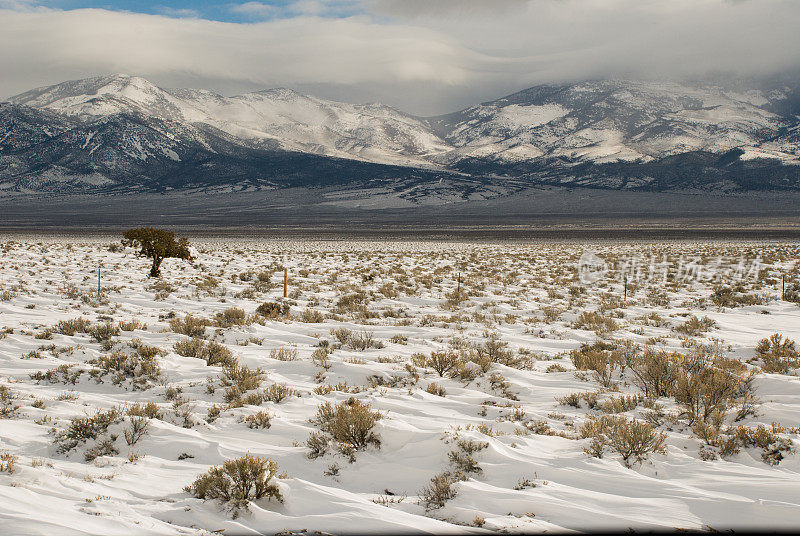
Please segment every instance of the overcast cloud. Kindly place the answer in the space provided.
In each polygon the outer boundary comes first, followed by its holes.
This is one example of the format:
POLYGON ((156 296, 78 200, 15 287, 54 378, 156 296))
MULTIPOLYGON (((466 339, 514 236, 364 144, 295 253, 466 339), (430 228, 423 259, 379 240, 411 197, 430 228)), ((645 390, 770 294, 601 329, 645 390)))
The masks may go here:
POLYGON ((536 84, 599 77, 697 77, 712 72, 729 72, 741 75, 763 75, 800 69, 800 0, 358 0, 232 3, 224 8, 241 22, 210 21, 191 9, 154 7, 151 14, 102 9, 61 10, 22 0, 0 2, 0 96, 6 97, 39 86, 82 77, 119 72, 143 76, 164 87, 202 87, 228 94, 284 85, 325 97, 355 102, 380 101, 417 114, 444 113, 536 84))

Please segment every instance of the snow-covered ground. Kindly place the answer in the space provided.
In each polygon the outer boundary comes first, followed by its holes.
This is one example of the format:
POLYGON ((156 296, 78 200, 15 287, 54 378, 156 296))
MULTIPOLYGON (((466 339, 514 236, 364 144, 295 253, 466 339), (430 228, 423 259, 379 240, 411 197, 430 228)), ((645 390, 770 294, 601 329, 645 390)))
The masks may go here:
POLYGON ((754 359, 757 342, 776 333, 800 340, 800 307, 780 299, 783 274, 788 288, 797 280, 798 244, 703 242, 647 243, 506 243, 197 239, 195 262, 164 261, 161 280, 147 279, 148 261, 109 245, 117 238, 36 237, 3 237, 0 254, 0 394, 6 393, 0 424, 0 456, 16 460, 12 471, 0 471, 0 525, 3 533, 40 534, 199 534, 223 530, 228 534, 271 534, 283 531, 476 533, 497 531, 797 528, 800 518, 800 379, 792 366, 787 373, 765 373, 754 359), (771 465, 762 460, 763 449, 746 445, 730 456, 697 437, 681 404, 668 396, 644 398, 619 415, 649 423, 666 436, 665 450, 628 467, 611 447, 600 459, 586 454, 591 442, 580 433, 588 419, 603 412, 605 401, 642 392, 628 370, 613 369, 604 389, 592 371, 576 370, 569 352, 599 340, 673 352, 676 364, 704 344, 722 356, 740 360, 753 375, 754 412, 743 412, 738 398, 725 411, 721 428, 780 424, 776 437, 783 440, 779 463, 771 465), (217 501, 201 501, 183 489, 210 468, 248 453, 276 461, 283 502, 261 499, 236 516, 217 501), (281 383, 292 390, 282 401, 227 402, 223 368, 177 353, 174 345, 190 338, 174 331, 187 313, 210 320, 201 337, 225 345, 240 364, 265 372, 258 393, 281 383), (381 441, 349 456, 334 449, 312 460, 306 441, 319 429, 313 420, 321 403, 342 403, 353 396, 382 414, 373 431, 381 441), (150 419, 146 434, 130 446, 125 437, 128 416, 99 435, 64 452, 57 447, 73 419, 149 402, 156 403, 161 417, 150 419), (580 281, 577 261, 589 249, 608 264, 656 259, 669 267, 669 280, 629 273, 627 299, 613 269, 596 282, 580 281), (470 454, 477 465, 452 484, 455 495, 439 509, 419 498, 433 476, 446 471, 458 473, 453 460, 460 440, 488 444, 470 454), (103 357, 135 354, 135 348, 156 347, 160 373, 137 385, 132 378, 99 373, 103 357), (449 349, 461 353, 461 375, 437 373, 418 356, 449 349), (282 302, 284 266, 288 271, 289 316, 269 319, 255 315, 262 302, 282 302), (92 326, 112 324, 108 334, 60 333, 59 322, 82 318, 92 326), (709 296, 719 286, 730 286, 745 305, 719 307, 709 296), (571 406, 559 400, 573 393, 596 393, 598 404, 571 406), (240 325, 215 318, 232 307, 245 311, 240 325), (249 427, 246 418, 262 411, 270 416, 268 428, 249 427), (373 334, 373 347, 358 351, 341 328, 363 341, 373 334), (693 316, 709 318, 699 330, 684 329, 693 316), (579 320, 582 313, 599 311, 594 328, 579 320), (85 454, 105 440, 105 452, 92 460, 85 454), (725 274, 717 281, 696 281, 699 275, 725 274), (734 285, 736 273, 755 276, 734 285), (483 355, 485 371, 469 359, 483 355), (99 265, 102 294, 96 293, 99 265), (748 274, 758 256, 763 264, 748 274))

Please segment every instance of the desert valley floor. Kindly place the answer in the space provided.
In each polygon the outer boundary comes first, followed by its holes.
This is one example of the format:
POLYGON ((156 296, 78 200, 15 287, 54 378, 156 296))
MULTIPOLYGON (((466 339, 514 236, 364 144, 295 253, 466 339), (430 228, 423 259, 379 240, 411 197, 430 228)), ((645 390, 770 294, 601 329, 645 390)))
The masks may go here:
POLYGON ((5 533, 46 534, 264 534, 301 532, 521 532, 574 530, 795 529, 800 522, 800 355, 792 342, 800 340, 800 243, 707 241, 519 242, 215 239, 193 238, 194 261, 165 260, 160 279, 146 277, 150 262, 119 246, 119 237, 5 236, 0 243, 0 523, 5 533), (198 496, 198 479, 213 467, 247 455, 273 460, 272 496, 238 504, 198 496))

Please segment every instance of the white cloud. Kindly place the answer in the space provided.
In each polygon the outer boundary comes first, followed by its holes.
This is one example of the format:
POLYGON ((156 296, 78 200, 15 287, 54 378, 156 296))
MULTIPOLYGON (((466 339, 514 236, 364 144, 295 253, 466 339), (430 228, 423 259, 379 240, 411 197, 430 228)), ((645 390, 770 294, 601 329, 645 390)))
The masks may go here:
POLYGON ((182 18, 199 18, 199 14, 198 10, 182 8, 178 9, 167 6, 161 6, 156 9, 160 13, 171 17, 182 18))
MULTIPOLYGON (((727 0, 501 0, 491 3, 474 0, 427 2, 420 0, 363 0, 370 13, 330 19, 331 9, 353 9, 353 0, 332 2, 301 1, 287 6, 280 14, 252 15, 256 23, 238 24, 93 9, 75 11, 7 9, 0 12, 0 95, 8 96, 38 86, 91 75, 124 72, 144 76, 161 85, 205 87, 230 93, 274 86, 290 86, 326 97, 355 101, 378 100, 421 114, 449 111, 537 83, 603 76, 692 76, 714 71, 734 71, 744 74, 767 74, 800 67, 800 3, 793 0, 756 0, 737 2, 727 0)), ((237 7, 255 13, 260 8, 255 1, 237 7)))
POLYGON ((274 5, 262 3, 262 2, 251 1, 240 4, 235 4, 230 7, 230 11, 239 14, 264 18, 271 18, 278 12, 278 8, 274 5))
POLYGON ((261 20, 277 18, 285 18, 301 16, 328 17, 337 17, 353 15, 363 11, 361 0, 297 0, 284 4, 272 4, 255 1, 250 1, 240 4, 234 4, 230 6, 229 11, 256 20, 261 20))
POLYGON ((391 0, 364 0, 363 4, 373 12, 410 18, 425 18, 433 16, 462 17, 469 17, 477 15, 496 14, 509 10, 525 8, 530 0, 391 0))

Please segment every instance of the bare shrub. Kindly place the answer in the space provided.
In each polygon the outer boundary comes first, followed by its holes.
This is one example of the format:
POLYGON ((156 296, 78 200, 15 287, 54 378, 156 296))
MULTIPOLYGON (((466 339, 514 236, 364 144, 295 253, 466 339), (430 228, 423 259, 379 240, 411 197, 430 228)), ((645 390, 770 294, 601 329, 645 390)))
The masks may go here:
POLYGON ((643 391, 646 396, 660 397, 673 395, 679 372, 677 362, 673 355, 648 347, 641 353, 632 353, 627 356, 627 366, 633 375, 633 383, 643 391))
POLYGON ((195 338, 184 341, 180 341, 174 345, 175 352, 186 357, 194 357, 204 359, 209 366, 228 366, 235 365, 236 361, 231 351, 227 346, 212 341, 206 342, 202 339, 195 338))
POLYGON ((149 421, 147 417, 133 415, 135 416, 129 416, 128 426, 122 431, 127 444, 131 446, 135 445, 149 430, 149 421))
POLYGON ((399 333, 394 335, 388 340, 395 344, 406 345, 408 341, 407 337, 399 333))
POLYGON ((328 434, 341 445, 357 450, 363 449, 372 444, 380 447, 380 439, 374 434, 373 429, 382 416, 379 412, 373 411, 368 403, 364 403, 352 397, 346 401, 336 405, 327 402, 319 406, 317 414, 314 421, 322 431, 328 434))
POLYGON ((447 309, 453 309, 463 302, 468 300, 469 296, 467 292, 462 288, 456 288, 449 292, 445 292, 445 297, 447 298, 443 305, 447 309))
POLYGON ((222 466, 214 466, 206 473, 197 478, 186 490, 197 498, 205 500, 217 500, 232 510, 235 517, 243 509, 248 509, 250 502, 264 498, 275 499, 281 502, 283 499, 277 485, 270 481, 277 475, 278 467, 274 461, 264 458, 256 457, 249 454, 239 458, 225 461, 222 466))
POLYGON ((624 363, 622 353, 616 350, 616 346, 599 341, 589 345, 582 345, 580 349, 574 350, 570 353, 570 358, 574 366, 579 370, 590 370, 594 372, 595 379, 601 383, 604 387, 610 387, 613 382, 613 378, 616 370, 621 369, 624 363))
POLYGON ((260 411, 256 413, 249 415, 245 418, 245 422, 249 428, 267 429, 271 427, 271 422, 269 414, 263 411, 260 411))
POLYGON ((153 402, 149 402, 140 404, 138 403, 128 407, 126 410, 126 415, 132 416, 145 417, 149 419, 162 419, 163 416, 157 404, 153 402))
POLYGON ((354 332, 346 328, 331 329, 331 333, 342 346, 346 346, 357 351, 362 351, 371 348, 383 348, 384 344, 374 338, 374 333, 363 330, 359 332, 354 332))
POLYGON ((698 419, 706 422, 715 412, 723 415, 735 402, 751 390, 752 376, 748 374, 744 365, 740 361, 709 353, 708 349, 702 347, 683 357, 675 385, 675 398, 683 407, 691 422, 698 419))
POLYGON ((10 301, 13 299, 17 296, 17 292, 16 291, 7 289, 5 290, 0 291, 0 301, 10 301))
POLYGON ((579 393, 575 392, 561 397, 556 397, 556 399, 560 404, 580 409, 582 400, 586 402, 588 409, 594 409, 598 403, 598 394, 595 392, 589 392, 579 393))
POLYGON ((756 348, 757 358, 761 360, 761 367, 764 372, 769 373, 773 373, 788 374, 791 369, 800 368, 800 355, 795 347, 795 342, 787 338, 784 338, 780 333, 776 333, 768 338, 760 340, 756 348))
POLYGON ((360 313, 365 314, 369 300, 365 292, 358 291, 360 292, 342 295, 337 301, 335 307, 335 311, 337 314, 360 313))
POLYGON ((548 323, 552 323, 556 322, 559 318, 563 311, 555 306, 546 306, 542 307, 541 311, 544 317, 544 320, 548 323))
POLYGON ((733 307, 749 305, 755 305, 763 302, 763 298, 753 295, 743 294, 743 287, 739 285, 733 288, 721 286, 714 289, 710 297, 712 302, 719 307, 733 307))
POLYGON ((212 324, 208 319, 194 316, 188 313, 183 320, 175 318, 169 321, 170 328, 173 332, 183 334, 192 337, 203 337, 205 334, 205 328, 212 324))
POLYGON ((700 336, 702 335, 716 326, 716 322, 706 316, 699 318, 693 314, 686 321, 675 328, 675 331, 681 334, 692 336, 700 336))
POLYGON ((340 344, 343 346, 347 345, 352 336, 352 331, 346 328, 342 327, 342 328, 331 329, 331 333, 338 342, 340 344))
POLYGON ((755 428, 740 426, 729 429, 730 439, 724 454, 728 456, 742 448, 760 448, 762 461, 770 465, 778 465, 786 454, 794 450, 792 442, 788 437, 780 436, 781 428, 773 424, 772 430, 760 424, 755 428))
POLYGON ((502 341, 497 333, 491 333, 486 341, 482 344, 475 347, 474 350, 475 355, 472 359, 486 372, 489 367, 485 364, 497 363, 508 366, 513 367, 519 366, 521 359, 508 349, 508 342, 502 341))
POLYGON ((301 313, 300 320, 305 323, 320 323, 324 322, 324 318, 323 314, 319 311, 307 308, 301 313))
POLYGON ((223 367, 230 366, 235 363, 235 359, 233 356, 231 351, 224 345, 211 341, 203 349, 198 357, 205 360, 209 366, 214 366, 218 365, 223 367))
POLYGON ((166 299, 175 289, 168 281, 158 280, 147 288, 155 293, 154 299, 157 301, 162 301, 166 299))
POLYGON ((17 457, 8 451, 2 451, 0 454, 0 473, 5 473, 12 474, 15 472, 15 468, 17 457))
POLYGON ((195 425, 194 412, 196 406, 190 399, 183 397, 177 397, 173 400, 172 407, 176 417, 179 421, 179 424, 185 428, 191 428, 195 425))
POLYGON ((292 361, 297 360, 298 356, 298 352, 297 348, 293 347, 283 347, 279 348, 270 350, 270 358, 282 361, 292 361))
POLYGON ((206 421, 210 423, 214 422, 221 414, 224 409, 216 404, 209 407, 206 417, 206 421))
POLYGON ((582 438, 589 438, 593 439, 586 451, 591 456, 602 457, 605 447, 610 447, 622 456, 624 464, 629 467, 644 460, 652 453, 666 453, 664 443, 666 436, 647 424, 633 419, 629 421, 623 417, 611 415, 589 417, 580 430, 582 438))
POLYGON ((424 506, 427 510, 437 509, 443 507, 447 501, 457 497, 457 491, 453 485, 459 480, 455 476, 448 472, 443 472, 432 477, 428 486, 422 489, 419 493, 420 504, 424 506))
POLYGON ((604 316, 601 312, 583 312, 574 323, 573 327, 577 329, 582 329, 596 332, 599 334, 607 334, 615 331, 619 329, 618 323, 612 318, 604 316))
POLYGON ((241 398, 242 395, 248 391, 254 390, 259 388, 263 379, 264 373, 260 368, 252 369, 242 364, 234 363, 223 366, 223 373, 222 382, 226 389, 224 396, 225 401, 230 403, 241 398))
POLYGON ((221 287, 218 280, 211 276, 205 276, 204 278, 195 282, 194 296, 199 297, 204 296, 213 296, 217 295, 220 296, 225 294, 225 288, 221 287))
POLYGON ((133 339, 128 344, 129 348, 133 349, 141 357, 147 359, 155 358, 157 356, 164 356, 167 352, 155 346, 146 345, 139 339, 133 339))
POLYGON ((89 329, 89 333, 93 339, 97 342, 109 341, 112 337, 120 335, 121 331, 119 327, 109 322, 100 324, 96 324, 89 329))
POLYGON ((668 296, 666 292, 656 287, 655 287, 648 289, 646 301, 649 305, 657 307, 664 307, 669 305, 670 301, 668 296))
POLYGON ((331 351, 328 347, 319 347, 314 350, 311 355, 311 359, 315 365, 327 370, 330 368, 330 365, 328 357, 331 351))
POLYGON ((433 382, 431 382, 426 388, 425 390, 427 393, 442 397, 446 396, 446 390, 441 386, 433 382))
POLYGON ((492 373, 489 377, 490 388, 505 398, 516 401, 519 400, 518 396, 511 391, 511 385, 500 373, 492 373))
POLYGON ((119 450, 115 446, 116 437, 104 437, 96 442, 95 445, 87 449, 84 454, 85 461, 92 461, 101 456, 113 456, 119 454, 119 450))
POLYGON ((613 397, 598 404, 597 409, 604 413, 616 414, 631 411, 637 407, 644 399, 644 397, 640 395, 632 395, 628 396, 613 397))
POLYGON ((457 366, 459 362, 459 353, 452 351, 433 351, 425 361, 425 366, 431 368, 437 372, 440 377, 442 377, 457 366))
POLYGON ((253 289, 257 292, 264 292, 268 291, 271 287, 271 272, 267 271, 262 271, 255 274, 255 276, 251 278, 252 280, 253 289))
POLYGON ((457 379, 467 384, 476 379, 483 370, 480 366, 470 361, 465 361, 461 355, 454 368, 450 369, 450 377, 457 379))
POLYGON ((460 479, 469 474, 478 474, 482 473, 482 469, 473 456, 476 453, 489 447, 489 443, 463 439, 456 439, 456 448, 448 453, 448 458, 451 464, 454 468, 456 477, 460 479))
POLYGON ((135 330, 143 330, 147 329, 147 325, 135 319, 130 321, 121 321, 118 323, 119 327, 122 331, 131 332, 135 330))
POLYGON ((77 333, 87 333, 91 327, 91 322, 87 319, 78 317, 80 318, 64 321, 59 321, 54 328, 54 331, 61 334, 69 336, 73 336, 77 333))
POLYGON ((205 345, 205 341, 200 338, 191 338, 191 339, 179 341, 173 347, 176 353, 185 357, 200 357, 202 351, 205 345))
POLYGON ((312 432, 306 442, 306 446, 309 448, 308 459, 315 459, 325 455, 329 449, 331 437, 326 434, 318 432, 312 432))
POLYGON ((247 315, 243 309, 235 307, 231 307, 222 312, 215 314, 215 324, 219 327, 226 328, 234 326, 241 326, 248 323, 247 315))
POLYGON ((289 396, 297 395, 295 391, 284 384, 274 383, 265 390, 262 395, 265 400, 276 403, 280 403, 289 396))
POLYGON ((83 372, 76 364, 70 363, 64 363, 53 369, 42 371, 41 370, 30 374, 30 378, 38 382, 59 383, 70 384, 75 385, 83 372))
POLYGON ((359 351, 363 351, 372 348, 383 348, 384 344, 376 339, 375 340, 374 333, 362 330, 359 332, 351 334, 347 341, 347 345, 354 350, 359 351))
POLYGON ((88 362, 98 367, 89 374, 99 382, 106 376, 110 374, 113 385, 118 385, 129 379, 134 389, 147 389, 151 383, 157 383, 162 375, 161 369, 155 357, 150 354, 143 356, 138 353, 130 355, 118 351, 101 356, 88 362))
MULTIPOLYGON (((67 429, 57 433, 56 432, 55 441, 58 453, 66 453, 89 440, 95 440, 106 434, 110 426, 120 422, 122 418, 118 410, 113 409, 106 411, 99 410, 92 416, 76 417, 71 420, 67 429)), ((98 445, 105 448, 108 445, 103 445, 108 438, 104 438, 98 445)))
POLYGON ((289 316, 290 311, 290 307, 288 304, 281 302, 265 302, 257 307, 256 312, 259 315, 267 319, 272 320, 284 319, 289 316))

